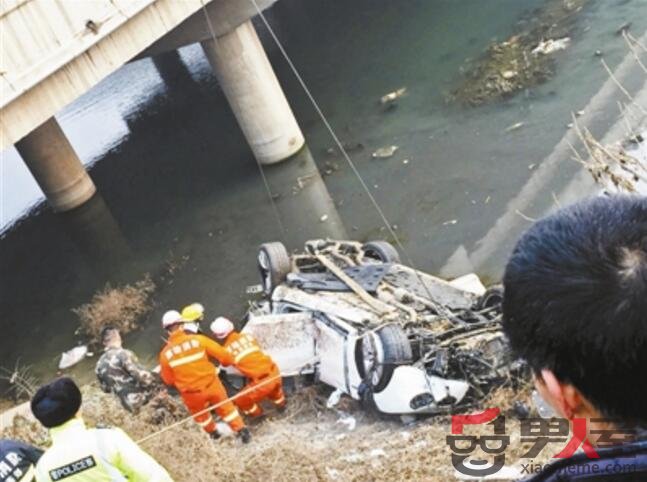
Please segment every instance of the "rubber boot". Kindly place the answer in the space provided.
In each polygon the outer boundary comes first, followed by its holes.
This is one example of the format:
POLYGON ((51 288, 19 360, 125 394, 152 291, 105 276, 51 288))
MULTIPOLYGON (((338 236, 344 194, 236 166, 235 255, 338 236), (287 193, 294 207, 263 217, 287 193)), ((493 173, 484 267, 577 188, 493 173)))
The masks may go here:
POLYGON ((238 433, 238 435, 244 444, 248 444, 251 440, 251 434, 248 428, 244 426, 238 433))

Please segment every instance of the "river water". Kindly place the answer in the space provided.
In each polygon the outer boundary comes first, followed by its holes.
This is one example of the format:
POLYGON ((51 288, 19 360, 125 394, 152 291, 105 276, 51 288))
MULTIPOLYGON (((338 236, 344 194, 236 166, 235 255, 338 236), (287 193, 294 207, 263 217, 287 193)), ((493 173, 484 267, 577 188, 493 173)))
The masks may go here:
MULTIPOLYGON (((222 314, 237 318, 244 312, 248 297, 244 288, 258 282, 255 263, 256 247, 263 242, 282 239, 292 250, 311 237, 344 235, 361 240, 388 238, 380 218, 349 167, 332 147, 333 142, 260 22, 256 26, 310 147, 288 163, 265 169, 285 232, 280 227, 253 158, 199 47, 193 45, 153 62, 149 58, 127 64, 56 116, 90 171, 101 195, 79 212, 59 217, 42 205, 14 224, 14 220, 42 196, 13 148, 3 152, 3 226, 11 226, 0 240, 2 329, 0 365, 11 367, 19 359, 42 376, 53 374, 61 351, 73 347, 78 320, 72 309, 88 301, 103 284, 139 280, 148 273, 156 282, 155 305, 140 329, 126 339, 150 363, 160 346, 159 318, 165 310, 201 300, 209 318, 222 314), (311 176, 318 165, 324 179, 311 176)), ((588 104, 609 79, 594 52, 599 49, 613 69, 628 55, 624 40, 613 32, 628 20, 636 37, 647 29, 647 0, 591 0, 576 20, 571 47, 557 55, 556 76, 548 82, 505 101, 471 109, 445 100, 456 85, 465 59, 478 57, 493 39, 503 40, 516 32, 543 0, 352 0, 282 0, 266 14, 342 141, 364 147, 350 152, 357 167, 417 268, 451 277, 474 271, 490 282, 499 279, 508 251, 529 221, 562 203, 596 191, 565 149, 556 149, 567 132, 572 112, 584 109, 594 133, 602 135, 617 121, 616 98, 588 104), (381 95, 404 86, 409 90, 396 109, 387 112, 377 103, 381 95), (371 160, 373 150, 388 145, 400 146, 392 158, 371 160), (508 133, 505 128, 521 121, 524 127, 508 133)), ((85 375, 94 362, 89 359, 72 372, 85 375)), ((629 78, 630 89, 642 86, 641 80, 629 78)))

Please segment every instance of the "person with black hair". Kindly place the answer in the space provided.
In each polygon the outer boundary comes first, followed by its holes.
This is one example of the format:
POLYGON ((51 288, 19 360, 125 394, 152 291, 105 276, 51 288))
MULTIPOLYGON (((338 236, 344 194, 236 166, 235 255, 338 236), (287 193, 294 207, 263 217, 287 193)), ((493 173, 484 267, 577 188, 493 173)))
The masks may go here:
POLYGON ((141 407, 147 403, 163 388, 159 379, 155 374, 141 366, 135 354, 131 351, 123 348, 121 335, 118 329, 112 326, 105 326, 101 333, 101 340, 104 347, 104 352, 96 364, 95 372, 100 384, 101 389, 106 393, 114 393, 120 400, 123 407, 130 412, 138 413, 141 407))
POLYGON ((644 430, 647 426, 646 394, 642 385, 647 359, 647 197, 617 195, 590 199, 561 210, 535 223, 519 240, 508 262, 504 278, 503 326, 513 349, 526 360, 533 371, 537 390, 544 400, 562 417, 571 421, 585 419, 587 425, 586 438, 598 455, 597 459, 581 453, 548 465, 533 481, 552 481, 583 480, 624 482, 647 480, 647 443, 644 430))
POLYGON ((35 474, 34 466, 43 454, 42 450, 19 441, 4 439, 0 439, 0 482, 29 482, 33 481, 35 474))
POLYGON ((36 482, 60 481, 64 479, 68 482, 123 481, 139 481, 173 482, 167 471, 142 449, 120 429, 111 428, 99 429, 87 429, 79 414, 82 401, 81 391, 71 378, 62 377, 40 387, 31 401, 31 410, 35 417, 49 430, 53 445, 46 450, 36 465, 36 482))

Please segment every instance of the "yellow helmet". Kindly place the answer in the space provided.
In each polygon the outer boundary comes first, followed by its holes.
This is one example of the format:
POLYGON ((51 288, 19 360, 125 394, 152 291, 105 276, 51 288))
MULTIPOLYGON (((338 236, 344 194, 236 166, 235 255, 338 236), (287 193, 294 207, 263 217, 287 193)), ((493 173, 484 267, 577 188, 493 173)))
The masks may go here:
POLYGON ((199 303, 192 303, 182 309, 181 313, 181 317, 183 321, 188 322, 192 322, 203 319, 204 313, 204 307, 199 303))

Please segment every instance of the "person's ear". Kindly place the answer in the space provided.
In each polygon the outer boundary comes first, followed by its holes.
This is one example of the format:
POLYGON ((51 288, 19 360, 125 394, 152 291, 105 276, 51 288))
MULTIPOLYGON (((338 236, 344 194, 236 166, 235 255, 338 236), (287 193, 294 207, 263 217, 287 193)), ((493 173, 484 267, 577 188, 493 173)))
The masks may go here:
POLYGON ((546 391, 551 399, 550 403, 561 415, 570 420, 580 412, 582 408, 583 400, 579 391, 573 385, 559 381, 551 370, 546 369, 542 369, 540 375, 541 381, 546 389, 546 391))

